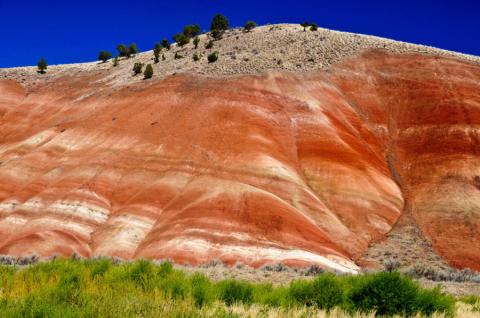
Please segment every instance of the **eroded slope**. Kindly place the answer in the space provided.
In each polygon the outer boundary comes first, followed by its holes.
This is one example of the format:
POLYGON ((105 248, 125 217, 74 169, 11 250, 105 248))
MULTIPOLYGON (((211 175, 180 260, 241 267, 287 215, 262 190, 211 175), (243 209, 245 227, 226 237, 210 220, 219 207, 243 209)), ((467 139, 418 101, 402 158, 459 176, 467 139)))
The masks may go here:
POLYGON ((467 62, 424 55, 404 55, 373 51, 350 59, 326 72, 303 74, 272 72, 265 75, 216 78, 187 74, 121 87, 111 86, 104 72, 88 72, 44 81, 26 91, 11 81, 0 81, 0 103, 0 253, 18 255, 39 254, 43 256, 77 253, 83 256, 108 255, 124 257, 172 258, 178 262, 199 263, 218 257, 229 264, 239 261, 253 265, 274 261, 293 263, 317 263, 342 271, 356 271, 353 261, 361 255, 371 242, 379 240, 392 228, 406 205, 435 249, 454 266, 478 268, 480 251, 479 219, 474 181, 478 171, 477 125, 479 104, 480 67, 467 62))

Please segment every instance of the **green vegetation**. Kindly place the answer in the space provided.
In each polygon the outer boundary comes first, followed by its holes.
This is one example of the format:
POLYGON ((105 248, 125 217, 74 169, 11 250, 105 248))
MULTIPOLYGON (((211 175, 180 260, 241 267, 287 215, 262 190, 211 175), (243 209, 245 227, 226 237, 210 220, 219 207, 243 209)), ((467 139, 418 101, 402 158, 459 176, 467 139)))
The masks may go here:
POLYGON ((117 51, 119 52, 119 56, 121 57, 125 57, 129 58, 137 53, 138 53, 138 49, 135 43, 133 43, 128 47, 126 47, 125 44, 119 44, 117 47, 117 51))
POLYGON ((190 38, 184 34, 182 33, 178 33, 173 36, 173 40, 176 42, 179 47, 182 47, 190 42, 190 38))
POLYGON ((208 41, 205 45, 205 49, 209 49, 213 48, 214 44, 214 42, 215 41, 212 40, 208 41))
POLYGON ((174 59, 180 59, 184 57, 184 56, 179 53, 180 52, 175 52, 174 59))
POLYGON ((207 58, 208 58, 208 62, 211 63, 213 63, 217 61, 218 59, 218 52, 214 52, 210 54, 209 54, 207 58))
POLYGON ((47 69, 48 64, 47 64, 46 60, 42 57, 38 62, 37 66, 38 66, 39 73, 44 74, 46 69, 47 69))
POLYGON ((200 60, 200 56, 196 53, 194 53, 192 59, 193 57, 193 59, 195 62, 200 60))
POLYGON ((117 45, 117 48, 116 48, 118 52, 120 57, 126 57, 128 54, 128 50, 126 46, 124 45, 126 44, 121 44, 117 45))
POLYGON ((145 64, 138 62, 136 62, 133 67, 133 69, 134 75, 138 75, 138 74, 142 73, 143 65, 145 64))
POLYGON ((313 31, 317 31, 318 29, 318 25, 315 23, 311 23, 310 26, 310 30, 313 31))
POLYGON ((168 40, 164 38, 163 40, 162 38, 161 45, 161 46, 167 50, 170 50, 170 46, 171 46, 169 41, 168 40))
POLYGON ((157 45, 156 43, 153 50, 154 56, 154 63, 159 63, 159 60, 162 47, 158 42, 157 45))
POLYGON ((113 62, 112 62, 114 67, 118 66, 119 64, 119 59, 118 55, 116 55, 113 60, 113 62))
POLYGON ((303 31, 305 32, 307 27, 310 26, 310 23, 305 21, 306 22, 304 22, 300 24, 304 29, 303 31))
POLYGON ((244 26, 244 30, 247 32, 249 32, 257 26, 257 24, 253 21, 247 21, 244 26))
POLYGON ((128 51, 127 55, 128 59, 129 57, 134 55, 138 53, 138 49, 136 44, 134 43, 133 43, 128 47, 128 51))
POLYGON ((153 74, 153 68, 151 64, 147 64, 144 72, 144 79, 148 79, 152 78, 153 74))
POLYGON ((470 305, 472 306, 472 310, 476 312, 480 312, 480 296, 474 295, 468 295, 470 296, 465 296, 460 298, 460 301, 470 305))
POLYGON ((211 31, 215 30, 224 31, 228 29, 229 28, 229 24, 228 20, 224 15, 220 14, 216 14, 213 18, 211 23, 211 27, 210 29, 211 31))
POLYGON ((102 51, 104 50, 100 51, 98 56, 98 60, 100 60, 104 63, 109 59, 110 59, 112 55, 111 52, 107 51, 102 51))
POLYGON ((184 27, 183 32, 184 35, 190 38, 192 38, 199 35, 201 31, 200 28, 201 27, 197 24, 193 24, 195 25, 188 25, 184 27))
POLYGON ((194 48, 197 49, 198 47, 199 42, 200 44, 200 38, 198 36, 194 36, 196 37, 193 39, 194 48))
POLYGON ((210 29, 212 37, 217 40, 221 39, 224 32, 226 30, 229 28, 229 24, 228 19, 224 16, 220 14, 216 14, 212 20, 210 29))
POLYGON ((220 30, 212 30, 211 32, 211 36, 216 40, 220 40, 222 38, 224 31, 220 30))
POLYGON ((117 264, 109 259, 86 260, 66 259, 56 259, 21 269, 10 266, 0 266, 0 312, 5 317, 205 317, 236 317, 229 310, 230 306, 260 306, 266 310, 274 309, 287 311, 308 309, 312 312, 321 308, 328 310, 339 308, 349 313, 376 311, 378 315, 390 316, 399 314, 407 316, 419 313, 430 315, 437 311, 452 316, 455 302, 453 298, 442 293, 438 289, 430 290, 421 289, 415 282, 395 272, 386 272, 353 276, 336 276, 324 273, 311 280, 298 280, 284 286, 277 286, 234 280, 212 281, 200 273, 190 274, 174 269, 168 261, 158 265, 146 260, 117 264))

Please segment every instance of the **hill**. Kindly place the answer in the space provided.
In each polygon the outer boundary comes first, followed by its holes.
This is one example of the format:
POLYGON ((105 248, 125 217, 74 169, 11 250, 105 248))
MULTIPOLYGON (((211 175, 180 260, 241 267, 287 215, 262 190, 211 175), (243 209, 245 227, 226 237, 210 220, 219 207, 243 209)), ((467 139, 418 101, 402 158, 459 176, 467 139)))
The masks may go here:
POLYGON ((299 25, 271 25, 249 31, 231 30, 209 50, 204 48, 208 35, 202 35, 199 50, 190 45, 162 52, 166 59, 154 65, 154 77, 148 81, 131 73, 134 62, 152 63, 152 52, 141 53, 113 67, 111 62, 50 66, 45 74, 37 74, 34 66, 0 70, 0 158, 0 254, 23 256, 35 253, 43 257, 76 253, 85 257, 101 255, 135 258, 172 259, 180 263, 200 264, 217 258, 227 263, 242 262, 256 267, 274 261, 298 266, 313 263, 342 272, 355 272, 383 259, 386 245, 403 262, 448 263, 451 267, 480 269, 479 149, 480 65, 477 57, 373 37, 325 30, 303 32, 299 25), (410 238, 394 225, 413 227, 417 236, 410 238), (209 64, 206 57, 210 51, 219 51, 219 61, 209 64), (202 56, 199 62, 192 61, 194 52, 202 56))

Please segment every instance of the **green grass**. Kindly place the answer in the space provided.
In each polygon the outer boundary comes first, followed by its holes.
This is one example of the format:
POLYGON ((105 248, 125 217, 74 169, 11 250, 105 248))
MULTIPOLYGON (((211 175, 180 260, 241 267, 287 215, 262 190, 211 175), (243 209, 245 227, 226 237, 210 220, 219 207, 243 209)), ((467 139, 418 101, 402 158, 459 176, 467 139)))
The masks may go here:
POLYGON ((149 261, 143 260, 115 265, 109 259, 91 260, 58 259, 20 269, 0 265, 0 317, 235 317, 235 313, 226 310, 232 306, 259 306, 287 311, 297 308, 323 309, 327 311, 338 308, 351 313, 368 313, 374 311, 379 315, 390 316, 397 314, 408 316, 418 313, 425 315, 441 312, 449 316, 453 315, 455 304, 454 298, 441 293, 438 289, 426 290, 419 287, 414 281, 397 273, 382 273, 354 276, 336 276, 329 274, 323 274, 312 280, 296 280, 285 286, 277 286, 234 280, 212 281, 200 273, 188 274, 183 271, 174 269, 170 263, 155 264, 149 261))
POLYGON ((476 312, 480 312, 480 296, 474 295, 468 295, 470 296, 465 296, 460 298, 459 300, 464 303, 468 304, 472 306, 472 310, 476 312))

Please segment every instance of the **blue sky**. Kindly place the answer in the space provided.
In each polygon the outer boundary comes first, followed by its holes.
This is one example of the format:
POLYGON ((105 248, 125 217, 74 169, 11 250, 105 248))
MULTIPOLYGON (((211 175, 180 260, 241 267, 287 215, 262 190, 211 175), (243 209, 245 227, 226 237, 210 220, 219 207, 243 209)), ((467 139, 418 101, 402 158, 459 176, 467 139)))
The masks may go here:
POLYGON ((68 0, 56 1, 0 0, 0 67, 5 67, 36 64, 39 58, 44 56, 50 64, 81 62, 95 60, 102 49, 114 52, 117 44, 136 42, 140 50, 151 49, 154 43, 181 30, 185 24, 199 23, 203 29, 208 29, 212 15, 219 12, 227 16, 232 26, 239 26, 251 19, 259 24, 289 22, 299 23, 305 20, 317 22, 318 26, 338 30, 369 34, 473 54, 480 55, 480 0, 394 1, 340 0, 330 1, 314 0, 298 1, 286 0, 282 1, 202 0, 193 1, 187 0, 154 1, 150 0, 126 1, 121 0, 75 1, 68 0))

